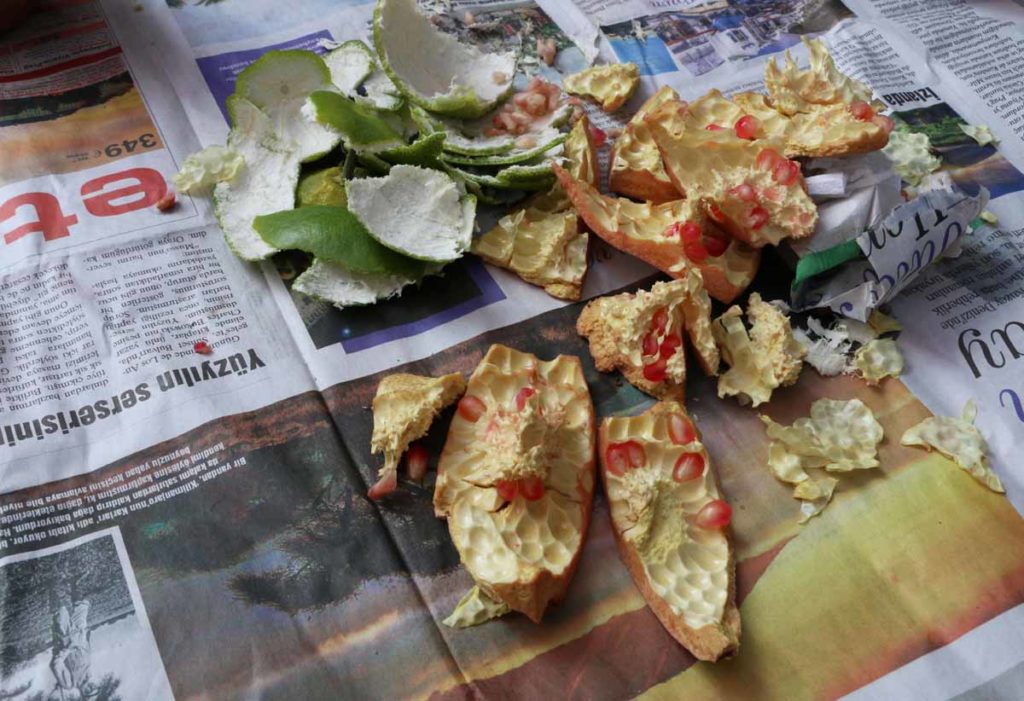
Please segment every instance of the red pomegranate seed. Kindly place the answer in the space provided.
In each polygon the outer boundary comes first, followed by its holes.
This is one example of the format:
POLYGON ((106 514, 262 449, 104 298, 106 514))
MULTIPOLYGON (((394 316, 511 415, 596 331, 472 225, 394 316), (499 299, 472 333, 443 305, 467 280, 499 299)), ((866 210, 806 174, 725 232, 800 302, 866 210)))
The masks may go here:
POLYGON ((728 190, 728 193, 745 202, 756 202, 758 198, 756 191, 749 183, 743 183, 728 190))
POLYGON ((682 415, 677 413, 670 413, 668 416, 668 433, 671 441, 677 445, 684 445, 688 444, 696 439, 695 429, 690 421, 682 415))
POLYGON ((750 211, 749 220, 751 228, 756 231, 763 227, 770 220, 770 215, 768 211, 761 207, 755 207, 750 211))
POLYGON ((729 248, 730 238, 709 233, 705 235, 703 243, 708 254, 713 257, 721 256, 729 248))
POLYGON ((707 207, 709 217, 714 221, 718 223, 724 223, 726 220, 726 216, 717 205, 713 203, 709 203, 707 207))
POLYGON ((486 410, 486 405, 483 401, 476 397, 467 395, 460 400, 457 407, 457 413, 464 419, 474 423, 479 420, 486 410))
POLYGON ((677 334, 673 334, 665 337, 660 346, 660 358, 667 360, 673 356, 682 343, 681 337, 677 334))
POLYGON ((759 169, 773 172, 778 164, 785 160, 777 151, 771 148, 764 148, 758 155, 756 161, 756 165, 759 169))
POLYGON ((717 124, 711 123, 704 128, 709 131, 724 131, 725 128, 717 124))
POLYGON ((194 352, 198 354, 205 355, 209 355, 213 353, 212 347, 204 340, 200 340, 194 344, 194 352))
POLYGON ((643 355, 646 356, 654 356, 658 351, 659 347, 657 337, 657 335, 653 330, 644 336, 642 347, 643 355))
POLYGON ((720 500, 712 500, 701 509, 696 516, 695 522, 698 527, 711 529, 716 528, 722 528, 728 525, 731 520, 732 510, 729 504, 724 501, 720 500))
POLYGON ((614 475, 621 477, 630 466, 625 444, 610 444, 606 450, 605 459, 606 468, 614 475))
POLYGON ((383 476, 373 485, 369 489, 367 495, 371 500, 378 500, 384 496, 393 492, 397 489, 397 472, 392 470, 383 476))
POLYGON ((796 182, 800 174, 800 165, 793 161, 781 160, 776 166, 773 172, 772 177, 775 182, 783 186, 789 186, 796 182))
POLYGON ((883 115, 877 115, 871 120, 887 133, 891 133, 894 127, 894 121, 890 117, 883 115))
POLYGON ((692 221, 688 220, 681 225, 681 238, 684 242, 691 241, 699 241, 703 233, 701 227, 692 221))
POLYGON ((411 445, 406 454, 406 461, 409 477, 416 482, 421 482, 425 476, 428 468, 429 454, 426 448, 420 443, 415 443, 411 445))
POLYGON ((856 119, 863 121, 870 121, 875 115, 874 109, 866 102, 862 100, 855 100, 850 105, 850 111, 856 119))
POLYGON ((590 127, 591 135, 596 146, 599 147, 605 144, 607 140, 607 134, 604 130, 592 125, 590 127))
POLYGON ((644 448, 639 442, 633 440, 625 442, 624 446, 630 468, 638 468, 643 467, 646 463, 646 456, 644 448))
POLYGON ((691 261, 698 264, 702 263, 707 259, 709 252, 701 241, 688 241, 683 244, 683 251, 685 256, 691 261))
POLYGON ((644 378, 652 382, 658 383, 664 380, 667 375, 667 363, 665 359, 661 358, 651 364, 644 366, 643 371, 644 378))
POLYGON ((516 481, 510 480, 500 480, 495 483, 495 488, 498 494, 499 498, 506 502, 514 501, 518 494, 518 485, 516 481))
POLYGON ((155 205, 158 211, 165 212, 171 210, 176 205, 176 195, 174 191, 169 191, 155 205))
POLYGON ((519 486, 520 492, 527 501, 535 501, 539 499, 543 496, 545 489, 543 481, 540 477, 534 476, 521 480, 519 486))
POLYGON ((525 408, 528 398, 536 394, 536 390, 528 385, 519 390, 515 397, 515 403, 517 411, 521 412, 525 408))
POLYGON ((698 478, 704 473, 705 467, 705 461, 701 454, 697 453, 684 453, 677 461, 673 469, 672 478, 678 482, 686 482, 698 478))
POLYGON ((755 117, 751 115, 745 115, 736 122, 734 127, 736 135, 740 138, 748 140, 756 139, 761 126, 759 120, 755 117))
POLYGON ((666 307, 659 307, 653 315, 651 323, 653 327, 659 332, 663 332, 667 326, 668 322, 668 313, 666 307))

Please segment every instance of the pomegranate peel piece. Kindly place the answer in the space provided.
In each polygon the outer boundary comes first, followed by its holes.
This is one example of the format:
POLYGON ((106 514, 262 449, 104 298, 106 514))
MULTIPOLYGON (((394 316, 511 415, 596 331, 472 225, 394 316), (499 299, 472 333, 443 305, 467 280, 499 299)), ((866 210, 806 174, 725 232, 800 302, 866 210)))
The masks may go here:
POLYGON ((660 399, 682 399, 685 390, 686 368, 686 352, 679 339, 681 333, 686 332, 704 370, 710 374, 717 372, 719 359, 711 329, 710 300, 702 286, 699 272, 691 270, 684 279, 655 283, 651 289, 598 298, 588 303, 577 320, 577 332, 588 339, 591 354, 598 370, 605 372, 619 370, 629 382, 639 389, 660 399), (652 344, 658 353, 651 353, 652 344))
MULTIPOLYGON (((550 191, 533 199, 527 207, 512 212, 499 220, 493 228, 473 240, 470 250, 493 265, 510 270, 527 282, 542 287, 552 296, 573 301, 580 298, 588 264, 589 233, 582 230, 571 203, 560 184, 556 183, 550 191)), ((597 158, 596 149, 585 116, 574 127, 565 143, 567 167, 574 177, 593 183, 597 181, 597 158)))
POLYGON ((602 478, 619 552, 640 592, 667 631, 700 660, 714 661, 735 654, 740 641, 740 617, 735 602, 735 554, 723 516, 729 508, 722 499, 709 456, 698 435, 685 447, 670 441, 668 424, 672 416, 688 417, 682 404, 663 401, 636 417, 610 417, 603 420, 599 433, 602 478), (610 447, 632 442, 642 445, 647 459, 643 465, 618 473, 604 459, 610 447), (676 465, 689 460, 701 463, 701 470, 691 470, 684 481, 676 478, 676 465))
POLYGON ((704 203, 693 199, 681 199, 660 203, 638 203, 628 199, 602 195, 595 187, 573 177, 556 163, 552 169, 575 206, 577 213, 591 231, 614 247, 641 259, 675 278, 684 278, 691 267, 699 269, 709 294, 720 301, 729 302, 741 293, 753 279, 760 262, 760 252, 741 242, 731 240, 708 217, 704 203), (682 240, 687 224, 698 227, 703 234, 703 251, 708 254, 699 261, 688 258, 686 242, 682 240), (708 245, 721 254, 713 257, 708 245), (721 242, 728 239, 723 249, 721 242))
POLYGON ((402 457, 412 442, 424 436, 439 413, 457 399, 465 390, 466 383, 461 373, 454 373, 435 378, 402 373, 385 376, 379 384, 372 405, 374 423, 370 449, 373 454, 384 453, 384 464, 379 472, 380 480, 377 495, 387 485, 391 485, 391 491, 397 486, 397 469, 402 457))
POLYGON ((952 460, 960 467, 969 473, 977 482, 998 493, 1004 493, 1005 490, 999 478, 992 468, 988 458, 988 447, 986 441, 974 424, 977 413, 977 408, 973 401, 969 401, 964 407, 961 417, 933 416, 908 429, 901 438, 901 444, 907 446, 918 446, 929 450, 934 449, 952 460))
POLYGON ((802 238, 812 235, 817 219, 817 208, 803 188, 802 178, 797 176, 786 185, 778 183, 771 172, 757 166, 758 155, 765 149, 783 150, 782 144, 765 139, 752 142, 738 138, 731 133, 689 129, 680 121, 667 127, 656 119, 663 106, 647 117, 651 132, 661 151, 666 170, 678 189, 692 199, 700 198, 715 206, 722 213, 721 224, 731 235, 753 246, 775 245, 785 238, 802 238), (777 188, 782 196, 777 200, 761 197, 760 193, 771 187, 777 188), (751 202, 742 186, 749 186, 761 200, 751 202))
POLYGON ((657 147, 644 120, 646 115, 665 102, 670 102, 678 109, 685 109, 685 103, 681 102, 677 93, 667 86, 660 89, 645 102, 627 124, 622 133, 613 146, 610 160, 609 185, 610 191, 639 200, 657 203, 680 199, 680 195, 666 173, 657 147))
POLYGON ((807 350, 794 336, 788 317, 776 307, 763 301, 758 293, 752 293, 749 298, 747 314, 752 326, 749 331, 742 321, 742 310, 737 306, 732 306, 712 323, 712 331, 723 359, 730 367, 718 377, 718 397, 737 396, 741 403, 757 406, 768 401, 776 387, 793 385, 799 377, 807 350))
POLYGON ((490 348, 468 381, 467 394, 481 399, 489 409, 475 422, 455 414, 440 460, 433 503, 438 516, 447 519, 452 540, 470 574, 486 595, 539 622, 548 604, 563 597, 576 566, 589 523, 594 484, 594 411, 579 359, 567 355, 541 362, 535 356, 496 344, 490 348), (526 385, 536 391, 519 408, 515 399, 526 385))
POLYGON ((616 111, 635 93, 640 81, 639 67, 634 63, 615 63, 591 67, 564 78, 563 85, 564 90, 571 94, 592 99, 599 103, 604 111, 610 113, 616 111))

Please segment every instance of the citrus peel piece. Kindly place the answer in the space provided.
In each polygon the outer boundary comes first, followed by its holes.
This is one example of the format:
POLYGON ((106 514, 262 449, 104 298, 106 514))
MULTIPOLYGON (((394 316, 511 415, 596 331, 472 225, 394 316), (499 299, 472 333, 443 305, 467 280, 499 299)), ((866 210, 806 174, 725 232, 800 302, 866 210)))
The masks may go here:
POLYGON ((339 142, 339 135, 310 118, 306 106, 309 97, 314 91, 333 88, 330 71, 322 58, 314 52, 302 50, 273 50, 265 53, 241 72, 236 79, 235 94, 249 101, 268 115, 273 125, 273 132, 286 149, 295 153, 302 162, 312 161, 331 151, 339 142))
POLYGON ((721 523, 728 520, 729 506, 723 506, 711 459, 683 405, 673 402, 660 402, 637 417, 606 417, 601 424, 598 453, 601 461, 601 473, 619 553, 649 606, 670 634, 700 660, 714 661, 735 653, 740 643, 740 618, 735 602, 734 553, 727 530, 721 523), (702 526, 702 514, 708 507, 726 510, 717 527, 702 526), (673 423, 689 427, 688 441, 681 444, 673 423))
POLYGON ((213 190, 214 211, 229 248, 242 259, 249 261, 262 260, 279 251, 261 237, 252 226, 254 217, 292 208, 295 204, 295 189, 299 179, 300 158, 294 150, 276 136, 271 119, 253 103, 236 94, 229 97, 227 103, 232 120, 232 128, 228 136, 227 147, 240 155, 245 165, 234 179, 217 183, 213 190))
POLYGON ((403 288, 416 282, 418 278, 390 273, 357 273, 338 265, 314 258, 312 264, 293 282, 292 289, 309 297, 332 305, 340 309, 356 306, 364 306, 399 295, 403 288))
POLYGON ((478 117, 488 112, 511 92, 517 65, 516 53, 485 53, 478 48, 441 31, 417 7, 415 0, 379 0, 374 13, 373 30, 375 48, 382 66, 390 79, 409 100, 433 112, 465 118, 478 117))
POLYGON ((348 209, 364 224, 368 232, 383 245, 404 255, 426 261, 445 262, 459 258, 471 243, 475 211, 475 199, 462 196, 455 181, 443 172, 416 166, 399 164, 392 167, 384 177, 355 179, 347 182, 348 209))

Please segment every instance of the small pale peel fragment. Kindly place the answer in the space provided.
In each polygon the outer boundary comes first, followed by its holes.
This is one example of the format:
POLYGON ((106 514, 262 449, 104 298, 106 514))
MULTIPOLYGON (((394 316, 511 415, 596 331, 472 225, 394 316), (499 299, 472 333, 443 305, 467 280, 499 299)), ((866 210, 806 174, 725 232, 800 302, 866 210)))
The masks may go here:
POLYGON ((639 84, 640 76, 638 65, 632 63, 617 63, 590 67, 565 78, 562 85, 568 93, 593 99, 599 103, 605 112, 613 112, 623 105, 635 92, 639 84))
POLYGON ((782 426, 763 414, 760 418, 766 424, 767 436, 773 440, 769 445, 767 465, 774 476, 781 481, 795 485, 793 496, 801 501, 801 525, 821 513, 831 500, 838 481, 835 477, 823 474, 808 475, 807 469, 822 468, 831 472, 878 467, 877 448, 883 437, 883 430, 868 407, 856 399, 847 401, 822 399, 811 404, 810 417, 798 418, 790 427, 782 426))
POLYGON ((888 145, 881 150, 893 161, 893 168, 904 180, 912 185, 919 185, 926 176, 941 167, 942 163, 941 159, 932 154, 930 140, 927 134, 898 130, 890 134, 888 145))
POLYGON ((218 145, 212 145, 186 157, 179 172, 171 178, 178 193, 191 194, 210 187, 219 182, 233 181, 244 166, 244 160, 241 154, 229 147, 218 145))
POLYGON ((966 403, 961 418, 939 416, 929 417, 906 431, 901 438, 901 445, 923 447, 929 450, 933 448, 953 461, 983 485, 997 493, 1005 493, 1003 485, 989 464, 987 443, 973 423, 978 412, 973 400, 966 403))
POLYGON ((451 614, 442 621, 445 625, 455 628, 462 628, 476 626, 509 613, 511 609, 505 602, 495 600, 482 591, 478 585, 474 585, 460 600, 451 614))
POLYGON ((822 467, 831 472, 843 472, 878 467, 877 448, 884 435, 883 429, 869 408, 859 399, 845 400, 819 399, 810 406, 810 417, 799 418, 790 426, 782 426, 763 414, 761 418, 766 425, 768 437, 783 444, 788 452, 800 457, 802 467, 822 467))
POLYGON ((859 375, 870 385, 874 385, 886 377, 898 377, 902 371, 904 364, 903 357, 895 340, 886 338, 872 340, 856 351, 853 364, 859 375))
POLYGON ((801 515, 799 523, 803 524, 822 512, 832 499, 838 479, 826 475, 818 477, 813 477, 799 484, 794 490, 794 496, 802 502, 800 507, 801 515))
POLYGON ((903 327, 898 320, 876 309, 870 315, 867 323, 876 331, 878 335, 883 335, 893 332, 901 331, 903 327))
POLYGON ((960 124, 959 127, 964 133, 973 139, 980 145, 986 145, 998 142, 991 130, 987 125, 976 125, 960 124))

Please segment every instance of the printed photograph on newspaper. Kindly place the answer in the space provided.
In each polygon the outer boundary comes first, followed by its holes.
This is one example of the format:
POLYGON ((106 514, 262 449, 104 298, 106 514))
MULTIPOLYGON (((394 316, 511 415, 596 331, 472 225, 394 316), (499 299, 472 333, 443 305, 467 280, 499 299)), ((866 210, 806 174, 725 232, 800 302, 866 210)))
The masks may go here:
MULTIPOLYGON (((16 553, 118 525, 176 696, 243 693, 257 687, 268 695, 317 698, 342 675, 352 697, 441 695, 460 699, 472 688, 487 694, 630 696, 662 683, 667 695, 731 693, 842 695, 928 652, 1020 603, 1024 572, 1014 546, 1024 538, 1024 523, 1005 499, 984 489, 949 461, 889 441, 880 447, 881 468, 843 477, 830 506, 803 526, 796 523, 800 505, 764 466, 770 442, 756 413, 716 397, 715 383, 696 372, 688 400, 733 507, 744 636, 744 653, 726 666, 702 665, 672 641, 642 600, 616 554, 604 497, 599 497, 576 578, 564 603, 548 613, 541 627, 515 615, 469 629, 451 629, 441 624, 472 583, 432 505, 433 469, 446 438, 447 412, 423 441, 431 468, 422 484, 403 478, 396 493, 377 507, 365 497, 381 460, 369 452, 372 418, 368 405, 383 374, 298 397, 249 414, 226 417, 91 474, 3 497, 4 553, 16 553), (417 669, 414 675, 388 674, 397 666, 417 669), (907 568, 906 552, 916 552, 914 568, 907 568), (635 654, 621 656, 624 639, 635 654), (229 641, 247 639, 244 651, 229 641), (947 567, 953 557, 964 567, 947 567)), ((638 390, 593 366, 585 343, 571 329, 580 307, 570 306, 471 341, 394 372, 469 374, 492 342, 530 350, 545 360, 564 352, 581 357, 597 412, 602 415, 633 414, 651 404, 638 390)), ((807 370, 796 385, 778 393, 766 414, 788 425, 818 399, 862 400, 890 435, 897 436, 930 413, 896 380, 874 390, 855 378, 825 379, 807 370)))
POLYGON ((0 665, 0 688, 4 698, 31 701, 90 699, 97 701, 116 701, 136 698, 173 699, 141 599, 136 581, 118 530, 109 528, 67 541, 61 545, 0 559, 0 595, 4 603, 0 627, 4 632, 3 656, 0 665))
POLYGON ((138 154, 163 149, 161 138, 136 87, 121 49, 106 22, 99 1, 59 5, 30 15, 24 24, 0 37, 0 51, 9 58, 0 67, 0 141, 4 146, 4 166, 0 171, 0 186, 38 176, 78 171, 106 164, 138 154))
POLYGON ((772 0, 767 2, 751 0, 692 0, 688 2, 672 3, 673 9, 611 24, 602 24, 601 29, 608 39, 619 61, 637 63, 644 75, 653 75, 682 71, 690 78, 702 77, 724 66, 732 66, 750 59, 772 54, 799 44, 801 35, 824 33, 838 22, 853 15, 840 0, 772 0))

